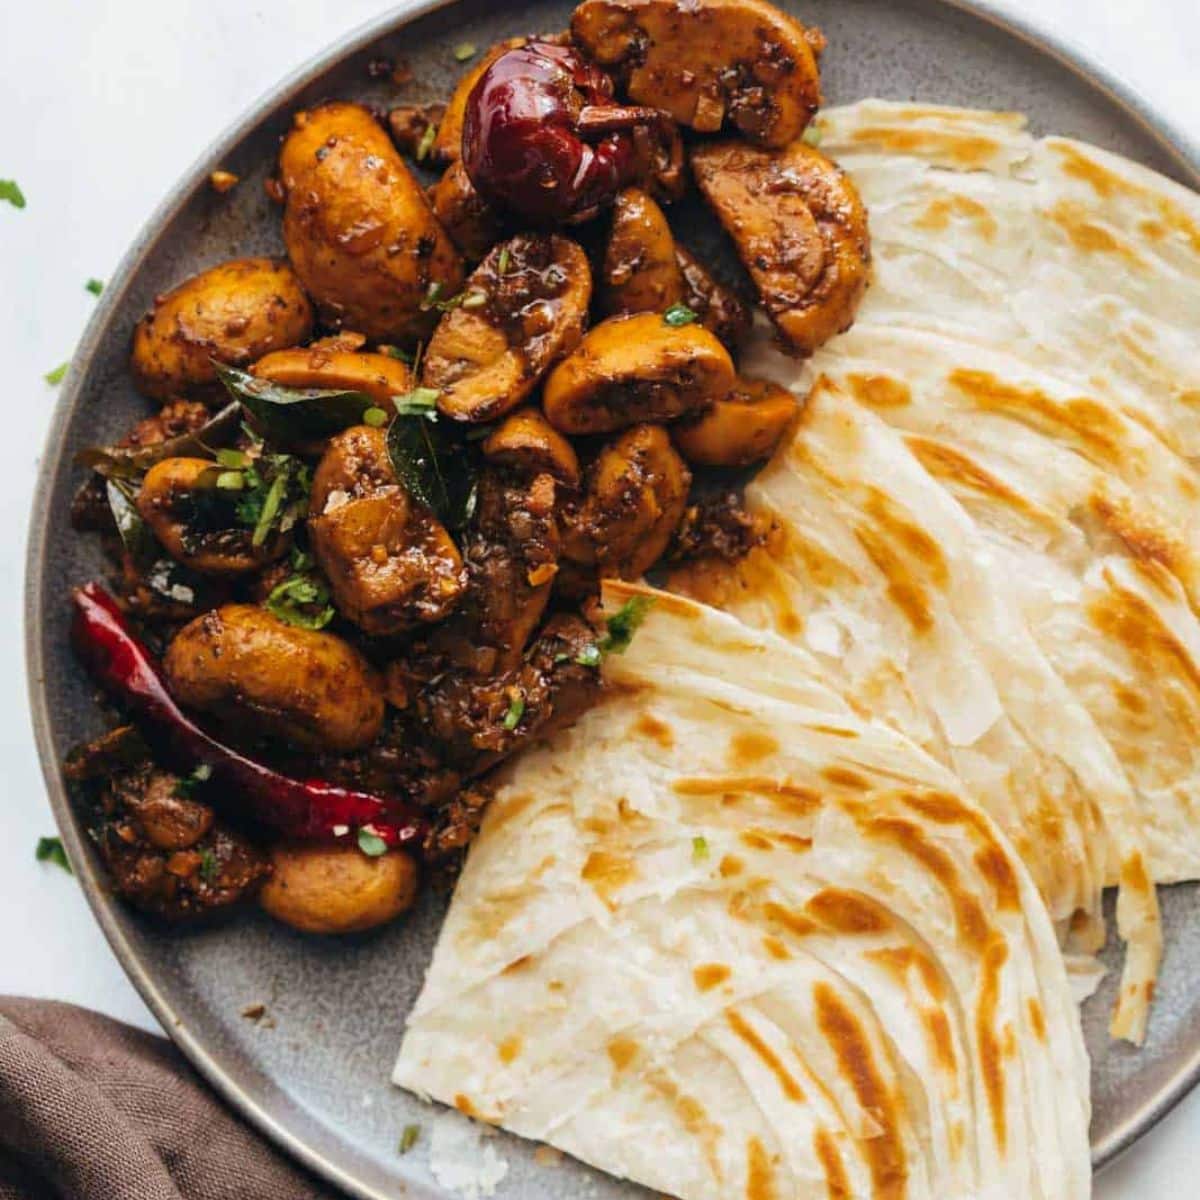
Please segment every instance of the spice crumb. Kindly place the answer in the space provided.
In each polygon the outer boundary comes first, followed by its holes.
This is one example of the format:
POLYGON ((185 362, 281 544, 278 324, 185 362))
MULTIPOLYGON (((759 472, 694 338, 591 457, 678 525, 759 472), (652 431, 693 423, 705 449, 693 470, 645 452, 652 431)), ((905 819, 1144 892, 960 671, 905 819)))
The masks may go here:
POLYGON ((258 1023, 266 1014, 267 1010, 265 1004, 261 1003, 256 1003, 244 1007, 241 1012, 242 1017, 258 1023))
POLYGON ((231 190, 239 181, 239 176, 226 170, 220 169, 212 172, 209 178, 210 185, 218 194, 223 194, 231 190))

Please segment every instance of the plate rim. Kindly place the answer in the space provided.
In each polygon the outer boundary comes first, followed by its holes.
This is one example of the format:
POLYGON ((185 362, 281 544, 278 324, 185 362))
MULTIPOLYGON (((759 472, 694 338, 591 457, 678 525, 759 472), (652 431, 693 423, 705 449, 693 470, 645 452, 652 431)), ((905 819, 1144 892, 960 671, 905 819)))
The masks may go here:
MULTIPOLYGON (((52 812, 88 904, 124 972, 172 1042, 224 1101, 270 1141, 320 1178, 363 1200, 389 1200, 389 1196, 311 1146, 250 1094, 176 1011, 115 919, 115 906, 77 827, 53 743, 52 721, 45 684, 44 615, 40 602, 50 534, 50 496, 67 451, 60 433, 79 405, 84 383, 111 317, 124 305, 131 281, 154 246, 158 232, 176 216, 211 173, 261 121, 329 69, 407 24, 460 0, 402 0, 315 53, 262 93, 200 153, 149 215, 121 259, 82 334, 50 417, 30 512, 24 565, 23 614, 26 681, 35 745, 52 812)), ((978 19, 1047 56, 1129 116, 1165 154, 1188 185, 1200 190, 1200 141, 1144 99, 1122 73, 1072 39, 1052 22, 1013 13, 1003 0, 925 0, 978 19)), ((1092 1152, 1093 1172, 1099 1173, 1166 1117, 1200 1082, 1199 1043, 1152 1099, 1124 1119, 1092 1152)))

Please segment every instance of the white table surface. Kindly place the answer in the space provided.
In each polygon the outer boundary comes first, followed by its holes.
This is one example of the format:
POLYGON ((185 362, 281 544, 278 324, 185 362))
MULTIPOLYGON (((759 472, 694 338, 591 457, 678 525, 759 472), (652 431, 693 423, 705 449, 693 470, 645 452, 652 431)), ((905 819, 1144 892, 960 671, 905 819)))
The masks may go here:
MULTIPOLYGON (((156 1026, 105 944, 75 884, 62 871, 32 859, 37 837, 54 832, 29 728, 21 634, 22 577, 26 519, 54 391, 41 377, 70 353, 94 302, 83 286, 88 277, 105 278, 152 209, 199 152, 278 78, 351 28, 387 8, 380 0, 3 0, 0 9, 0 177, 19 180, 29 203, 21 212, 0 203, 0 346, 4 350, 6 434, 0 441, 0 801, 6 808, 0 850, 0 991, 69 999, 152 1029, 156 1026)), ((1188 0, 1007 0, 1009 8, 1066 30, 1091 52, 1117 68, 1148 100, 1200 138, 1200 3, 1188 0)), ((1200 1091, 1097 1181, 1097 1200, 1182 1200, 1200 1193, 1200 1091)))

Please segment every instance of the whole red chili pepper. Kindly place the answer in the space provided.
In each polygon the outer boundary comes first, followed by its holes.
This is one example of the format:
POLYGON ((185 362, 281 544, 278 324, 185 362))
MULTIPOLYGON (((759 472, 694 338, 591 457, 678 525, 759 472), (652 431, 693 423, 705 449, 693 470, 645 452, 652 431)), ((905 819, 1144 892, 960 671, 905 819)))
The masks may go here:
POLYGON ((299 780, 281 774, 227 746, 204 731, 181 710, 168 691, 160 666, 132 631, 113 597, 95 582, 75 590, 72 637, 76 650, 97 682, 141 720, 150 739, 179 766, 192 769, 203 765, 210 770, 212 783, 226 786, 245 807, 244 814, 290 838, 305 840, 336 840, 364 828, 392 847, 418 841, 425 833, 425 822, 402 803, 351 790, 320 780, 299 780))
POLYGON ((666 118, 655 108, 621 106, 614 101, 612 79, 568 47, 542 42, 531 42, 500 55, 477 82, 468 100, 464 118, 462 153, 464 166, 475 189, 495 206, 534 223, 558 223, 586 220, 614 199, 621 187, 644 180, 649 170, 647 130, 657 129, 666 118))

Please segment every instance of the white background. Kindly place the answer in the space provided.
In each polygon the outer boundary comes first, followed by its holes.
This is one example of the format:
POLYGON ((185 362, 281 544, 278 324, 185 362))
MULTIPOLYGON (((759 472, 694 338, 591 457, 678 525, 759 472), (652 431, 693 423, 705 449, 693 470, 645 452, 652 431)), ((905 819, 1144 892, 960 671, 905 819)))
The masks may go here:
MULTIPOLYGON (((74 883, 57 868, 33 863, 37 836, 53 832, 28 722, 21 635, 22 569, 27 513, 54 393, 41 376, 68 356, 94 304, 84 280, 107 276, 152 209, 199 152, 276 80, 348 30, 389 7, 375 0, 0 0, 0 178, 17 178, 29 203, 20 213, 0 203, 0 360, 5 366, 0 468, 0 801, 5 807, 0 845, 0 991, 67 998, 151 1028, 154 1023, 107 948, 74 883)), ((1200 138, 1200 3, 1185 0, 1007 0, 1010 9, 1056 25, 1124 75, 1149 101, 1200 138)), ((1182 1200, 1200 1195, 1200 1096, 1199 1092, 1097 1183, 1098 1200, 1182 1200)))

